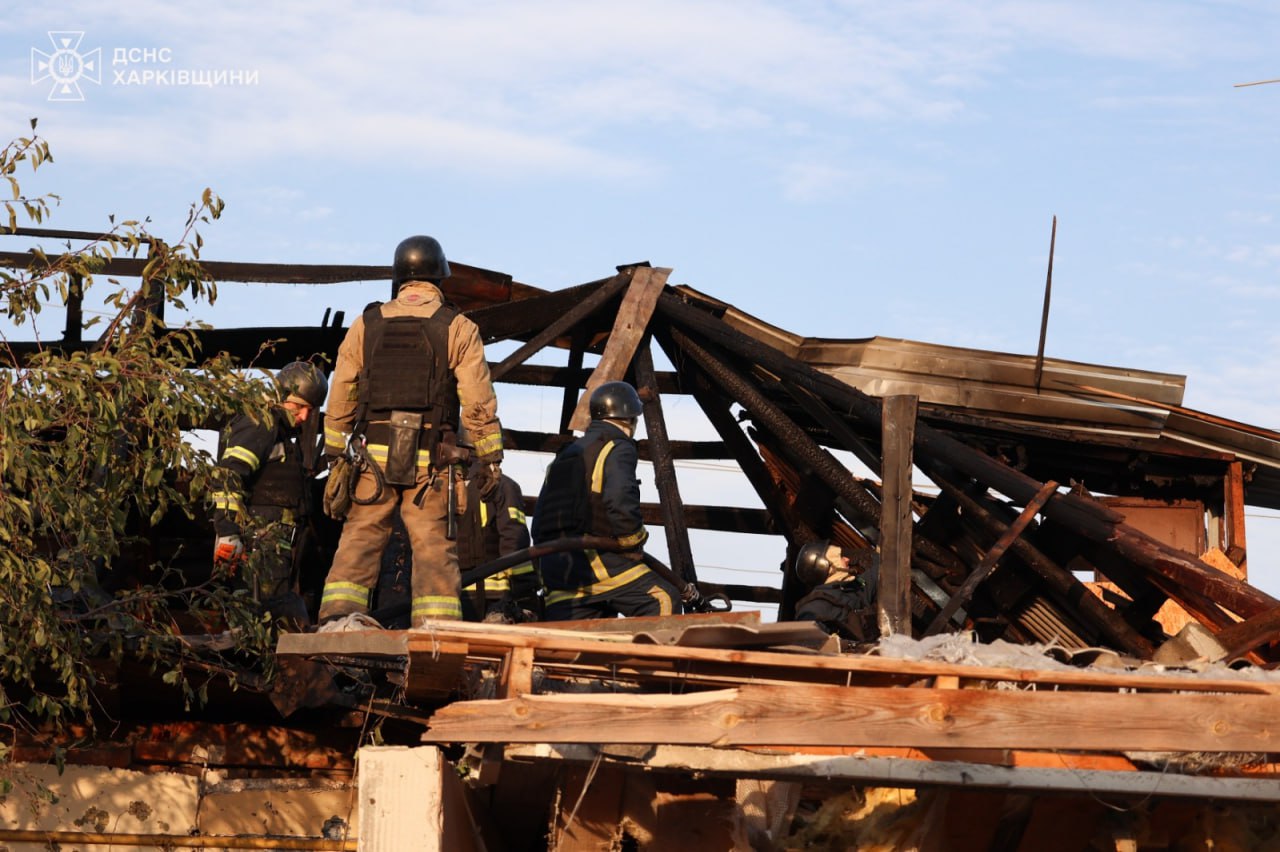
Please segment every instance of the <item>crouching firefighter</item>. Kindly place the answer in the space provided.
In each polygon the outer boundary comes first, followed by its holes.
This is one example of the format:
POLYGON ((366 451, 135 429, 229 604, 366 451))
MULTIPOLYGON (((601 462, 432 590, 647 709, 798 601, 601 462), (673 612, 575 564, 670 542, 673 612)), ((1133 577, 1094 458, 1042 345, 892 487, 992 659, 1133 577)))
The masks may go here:
POLYGON ((616 380, 600 385, 591 395, 588 409, 592 420, 582 437, 562 450, 550 465, 535 507, 532 534, 535 545, 568 536, 597 535, 615 539, 627 551, 615 552, 584 550, 540 556, 537 566, 547 589, 545 619, 551 621, 625 616, 668 615, 679 611, 677 590, 643 563, 643 546, 649 535, 643 523, 637 474, 638 450, 633 436, 644 407, 633 385, 616 380))
POLYGON ((245 414, 235 416, 221 436, 218 467, 219 479, 212 494, 215 534, 214 565, 218 570, 241 575, 257 599, 287 628, 300 629, 310 622, 305 606, 295 588, 293 545, 298 528, 305 520, 309 500, 308 479, 298 438, 302 425, 315 417, 327 394, 327 381, 316 365, 296 360, 278 371, 275 381, 279 401, 271 407, 269 419, 262 423, 245 414))
POLYGON ((502 440, 496 399, 477 326, 444 298, 438 284, 451 274, 440 243, 428 236, 412 236, 400 243, 393 258, 394 301, 369 306, 352 324, 339 349, 333 377, 333 391, 325 416, 325 453, 332 459, 354 454, 359 469, 339 544, 323 590, 319 614, 321 622, 367 611, 395 514, 398 509, 413 551, 411 578, 411 627, 433 619, 461 619, 457 546, 447 535, 457 459, 456 432, 461 424, 472 434, 482 477, 496 482, 501 474, 502 440))

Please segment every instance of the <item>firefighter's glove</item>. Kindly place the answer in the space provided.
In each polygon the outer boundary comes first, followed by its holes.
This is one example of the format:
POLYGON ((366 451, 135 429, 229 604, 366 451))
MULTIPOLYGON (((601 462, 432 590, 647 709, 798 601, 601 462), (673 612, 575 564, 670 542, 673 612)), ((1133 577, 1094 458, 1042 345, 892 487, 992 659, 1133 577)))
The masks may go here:
POLYGON ((352 502, 351 463, 344 455, 330 458, 330 471, 326 483, 323 496, 323 509, 326 515, 335 520, 344 520, 348 513, 352 502))
POLYGON ((227 535, 217 537, 214 550, 214 564, 216 568, 222 568, 233 573, 244 558, 245 550, 244 543, 239 535, 227 535))
POLYGON ((488 498, 496 492, 501 480, 501 472, 500 463, 496 461, 485 461, 478 458, 470 467, 468 478, 476 482, 478 491, 482 498, 488 498))

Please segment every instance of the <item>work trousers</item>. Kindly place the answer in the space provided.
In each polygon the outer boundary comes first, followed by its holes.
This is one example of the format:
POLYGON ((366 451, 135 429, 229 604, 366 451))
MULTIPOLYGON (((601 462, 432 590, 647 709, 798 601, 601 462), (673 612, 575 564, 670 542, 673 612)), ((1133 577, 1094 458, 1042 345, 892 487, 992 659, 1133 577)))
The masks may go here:
MULTIPOLYGON (((680 613, 679 595, 672 586, 643 565, 638 565, 623 574, 592 586, 573 590, 552 591, 548 594, 544 621, 561 621, 640 616, 664 616, 680 613)), ((570 554, 554 554, 542 558, 544 572, 550 568, 549 575, 556 575, 554 562, 572 558, 570 554)))
MULTIPOLYGON (((353 503, 344 524, 337 551, 325 584, 319 612, 321 621, 358 612, 367 612, 371 593, 379 575, 382 554, 392 531, 393 516, 398 506, 412 549, 412 575, 411 626, 416 627, 431 619, 461 619, 459 592, 460 576, 455 542, 447 540, 448 497, 445 485, 448 478, 444 473, 428 473, 427 467, 418 467, 416 484, 405 487, 386 485, 379 501, 366 505, 353 503)), ((354 493, 355 497, 367 499, 376 491, 372 472, 366 470, 361 474, 354 493)))
POLYGON ((304 600, 296 593, 293 571, 293 545, 298 530, 292 521, 272 520, 256 532, 249 547, 244 569, 245 581, 254 596, 272 615, 282 630, 298 631, 310 623, 304 600))

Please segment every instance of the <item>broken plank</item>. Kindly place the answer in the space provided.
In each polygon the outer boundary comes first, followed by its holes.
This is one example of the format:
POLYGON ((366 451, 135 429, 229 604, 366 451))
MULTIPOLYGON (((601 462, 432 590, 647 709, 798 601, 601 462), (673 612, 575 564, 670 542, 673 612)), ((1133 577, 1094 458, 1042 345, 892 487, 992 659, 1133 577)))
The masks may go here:
POLYGON ((669 448, 670 441, 660 395, 658 389, 651 348, 651 338, 647 335, 633 357, 637 389, 642 391, 644 421, 653 456, 654 478, 663 517, 662 526, 665 534, 672 570, 686 583, 697 583, 697 574, 692 555, 683 501, 681 497, 673 458, 669 448))
POLYGON ((980 563, 936 616, 925 631, 925 637, 937 633, 960 607, 965 605, 976 589, 996 568, 1001 558, 1057 489, 1059 484, 1051 479, 1037 494, 987 552, 980 563))
POLYGON ((569 423, 570 429, 583 431, 590 422, 589 403, 591 393, 602 384, 623 378, 637 348, 648 329, 648 324, 660 295, 672 270, 668 268, 637 267, 622 302, 603 354, 591 376, 569 423))

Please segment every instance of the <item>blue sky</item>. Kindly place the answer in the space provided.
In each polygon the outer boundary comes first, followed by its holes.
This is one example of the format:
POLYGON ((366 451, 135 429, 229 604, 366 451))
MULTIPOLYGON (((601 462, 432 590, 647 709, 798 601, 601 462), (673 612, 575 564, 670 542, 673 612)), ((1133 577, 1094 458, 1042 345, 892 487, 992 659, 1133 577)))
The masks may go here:
MULTIPOLYGON (((942 2, 573 2, 311 3, 83 3, 19 5, 0 20, 0 125, 6 138, 22 134, 35 115, 57 161, 26 184, 64 197, 51 224, 76 230, 102 227, 108 215, 152 218, 160 235, 175 234, 189 204, 208 185, 228 202, 223 220, 204 229, 207 259, 385 264, 400 237, 421 232, 438 236, 451 257, 551 289, 604 277, 619 263, 646 260, 675 269, 673 277, 790 330, 820 337, 888 336, 1023 353, 1036 349, 1051 216, 1059 216, 1049 356, 1188 375, 1185 404, 1260 425, 1278 427, 1276 317, 1280 294, 1279 171, 1280 84, 1237 88, 1233 84, 1280 77, 1280 10, 1266 2, 942 2), (101 83, 81 79, 83 102, 50 102, 50 81, 31 82, 31 49, 51 53, 50 31, 83 31, 79 53, 101 49, 101 83), (183 70, 253 74, 254 85, 124 85, 132 72, 183 70), (112 65, 116 49, 146 51, 170 61, 112 65)), ((220 325, 317 323, 327 306, 355 311, 374 295, 368 286, 314 290, 227 285, 218 306, 200 315, 220 325)), ((1280 594, 1280 520, 1250 518, 1251 566, 1257 583, 1280 594)), ((514 398, 506 421, 522 429, 545 406, 514 398)), ((711 542, 699 562, 739 561, 726 544, 711 542)))

